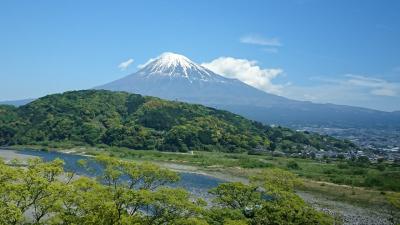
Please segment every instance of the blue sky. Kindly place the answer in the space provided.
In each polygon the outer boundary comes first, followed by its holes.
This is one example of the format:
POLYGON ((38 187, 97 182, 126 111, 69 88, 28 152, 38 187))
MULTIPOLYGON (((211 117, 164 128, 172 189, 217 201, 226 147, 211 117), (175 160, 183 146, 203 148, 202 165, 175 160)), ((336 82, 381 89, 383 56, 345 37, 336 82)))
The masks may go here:
POLYGON ((56 92, 90 88, 122 77, 137 70, 137 66, 164 52, 169 51, 185 55, 194 61, 211 67, 221 73, 232 72, 224 75, 238 78, 263 90, 296 99, 361 106, 384 110, 400 110, 400 1, 353 0, 333 1, 308 0, 262 1, 187 1, 181 0, 161 1, 32 1, 2 0, 0 4, 0 100, 8 100, 37 97, 56 92), (117 66, 130 60, 123 69, 117 66), (226 68, 230 65, 236 69, 226 68))

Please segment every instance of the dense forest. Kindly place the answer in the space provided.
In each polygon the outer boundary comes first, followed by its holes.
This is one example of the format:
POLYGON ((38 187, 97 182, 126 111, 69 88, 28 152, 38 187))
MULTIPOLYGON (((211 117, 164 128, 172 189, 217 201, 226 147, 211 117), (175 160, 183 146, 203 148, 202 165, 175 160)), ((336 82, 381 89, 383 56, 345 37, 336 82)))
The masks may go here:
POLYGON ((269 126, 249 120, 229 112, 193 104, 189 104, 175 101, 168 101, 153 97, 146 97, 135 94, 97 90, 82 90, 49 95, 18 108, 6 105, 0 106, 0 145, 50 145, 56 143, 66 143, 73 145, 114 146, 145 150, 177 151, 186 152, 190 150, 220 151, 227 152, 249 152, 270 151, 299 152, 305 149, 319 149, 344 151, 357 148, 353 143, 329 137, 307 132, 297 132, 286 128, 269 126))

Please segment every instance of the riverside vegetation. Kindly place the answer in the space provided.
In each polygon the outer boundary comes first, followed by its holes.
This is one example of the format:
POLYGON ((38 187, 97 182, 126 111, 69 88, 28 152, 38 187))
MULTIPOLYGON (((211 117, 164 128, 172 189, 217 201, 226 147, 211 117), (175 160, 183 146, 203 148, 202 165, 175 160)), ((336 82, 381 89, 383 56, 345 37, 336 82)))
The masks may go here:
MULTIPOLYGON (((155 151, 144 151, 139 150, 133 151, 125 148, 111 147, 103 150, 86 148, 85 153, 96 155, 99 153, 106 153, 117 158, 145 161, 153 161, 179 163, 198 166, 202 168, 211 169, 215 168, 225 172, 228 171, 232 172, 236 166, 248 171, 251 177, 251 171, 255 171, 266 168, 278 168, 290 171, 302 178, 351 186, 371 188, 381 191, 400 191, 400 165, 392 163, 384 162, 372 163, 362 157, 358 159, 351 160, 337 159, 336 160, 328 159, 315 160, 306 158, 294 158, 265 155, 253 155, 245 153, 234 153, 206 152, 198 151, 193 154, 179 154, 155 151)), ((249 175, 244 176, 249 177, 249 175)))
MULTIPOLYGON (((178 174, 150 163, 137 163, 130 161, 124 161, 103 155, 94 158, 103 167, 102 172, 96 179, 81 176, 75 177, 73 173, 63 171, 63 161, 58 159, 50 162, 44 162, 39 159, 30 159, 26 168, 17 167, 18 161, 13 165, 7 165, 0 160, 0 224, 142 224, 236 224, 334 224, 334 219, 313 209, 294 193, 295 186, 299 184, 299 180, 289 172, 278 169, 266 170, 255 175, 250 184, 234 183, 224 183, 209 192, 214 195, 213 204, 209 205, 201 199, 195 199, 184 190, 166 186, 166 184, 176 182, 179 178, 178 174)), ((90 165, 83 161, 82 166, 90 165)))

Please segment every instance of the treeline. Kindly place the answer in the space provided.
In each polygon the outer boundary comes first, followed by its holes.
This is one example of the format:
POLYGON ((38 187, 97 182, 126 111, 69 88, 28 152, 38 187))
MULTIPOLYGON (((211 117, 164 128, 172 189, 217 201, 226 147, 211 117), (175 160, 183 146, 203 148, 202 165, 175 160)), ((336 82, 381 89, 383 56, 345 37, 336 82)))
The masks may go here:
POLYGON ((67 144, 72 145, 115 146, 147 150, 180 151, 199 150, 233 152, 281 150, 280 151, 298 152, 308 148, 344 151, 356 148, 351 142, 340 140, 327 136, 323 136, 307 132, 296 132, 286 128, 265 126, 260 123, 251 121, 229 112, 192 104, 162 100, 157 98, 119 92, 92 90, 84 90, 46 96, 24 106, 17 108, 9 106, 0 106, 0 145, 27 145, 31 144, 48 145, 67 144))
MULTIPOLYGON (((165 186, 179 180, 178 174, 149 163, 138 164, 130 161, 124 161, 105 156, 97 156, 96 160, 101 166, 101 172, 96 179, 82 176, 76 176, 72 173, 63 171, 63 161, 58 159, 50 162, 44 162, 37 158, 29 160, 26 168, 6 164, 0 160, 0 224, 88 224, 117 225, 129 224, 152 225, 164 224, 185 225, 222 225, 271 224, 275 225, 306 224, 334 224, 334 219, 322 213, 318 212, 308 205, 294 193, 294 188, 299 182, 293 174, 279 169, 266 170, 256 175, 249 185, 238 183, 224 183, 209 192, 213 195, 212 204, 207 204, 204 200, 191 196, 186 190, 165 186)), ((80 164, 87 167, 91 164, 84 161, 80 164)))

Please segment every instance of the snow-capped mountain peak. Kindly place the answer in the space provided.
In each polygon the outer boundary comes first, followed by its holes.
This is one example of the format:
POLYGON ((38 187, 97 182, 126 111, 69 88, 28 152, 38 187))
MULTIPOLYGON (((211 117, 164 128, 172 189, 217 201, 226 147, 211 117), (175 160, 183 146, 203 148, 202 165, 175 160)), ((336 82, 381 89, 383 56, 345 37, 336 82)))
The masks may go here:
POLYGON ((191 81, 196 80, 209 80, 213 78, 213 76, 218 76, 209 70, 197 64, 186 57, 182 55, 170 52, 166 52, 156 58, 148 61, 144 66, 138 73, 147 77, 157 75, 161 76, 178 77, 182 77, 187 79, 191 81))
POLYGON ((190 69, 192 67, 196 64, 186 57, 185 56, 170 52, 165 52, 158 57, 156 58, 154 66, 158 67, 159 68, 166 68, 175 67, 179 66, 186 69, 190 69))

